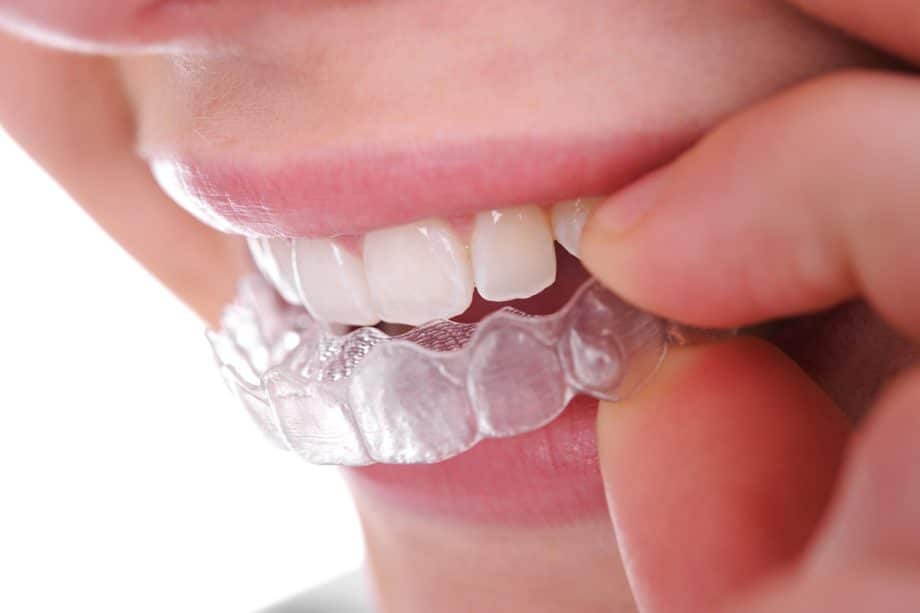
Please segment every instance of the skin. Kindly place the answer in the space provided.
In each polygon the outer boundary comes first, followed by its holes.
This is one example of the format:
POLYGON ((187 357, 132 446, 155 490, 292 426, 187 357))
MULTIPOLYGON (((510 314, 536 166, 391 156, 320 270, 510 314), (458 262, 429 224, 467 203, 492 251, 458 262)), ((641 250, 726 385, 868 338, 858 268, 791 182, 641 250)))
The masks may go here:
MULTIPOLYGON (((473 1, 368 3, 345 11, 333 1, 309 9, 279 0, 266 9, 244 2, 167 3, 159 8, 141 2, 0 0, 0 18, 17 34, 0 40, 0 81, 17 94, 0 97, 0 122, 123 245, 212 324, 247 264, 240 240, 209 230, 173 205, 155 186, 138 152, 244 155, 266 160, 308 147, 485 138, 635 130, 647 125, 706 136, 679 159, 607 201, 589 223, 583 245, 585 263, 608 286, 649 310, 699 325, 739 325, 827 308, 848 298, 865 297, 897 330, 916 341, 920 334, 916 216, 913 203, 918 135, 912 131, 920 87, 912 75, 865 71, 887 60, 822 24, 836 25, 908 62, 920 60, 911 24, 920 23, 920 10, 907 0, 877 1, 869 12, 859 0, 799 0, 797 7, 773 1, 587 1, 575 12, 569 2, 510 0, 497 9, 473 1), (23 34, 67 48, 46 48, 16 38, 23 34), (861 72, 827 73, 856 65, 861 72)), ((486 528, 413 515, 355 490, 383 611, 714 611, 908 610, 920 597, 920 491, 909 467, 916 465, 920 376, 910 372, 881 397, 858 437, 823 387, 776 348, 747 338, 677 351, 639 398, 599 411, 598 440, 610 514, 560 526, 486 528)))
MULTIPOLYGON (((912 246, 917 237, 916 208, 909 195, 916 192, 916 132, 906 128, 920 96, 920 82, 912 76, 859 71, 818 79, 761 103, 720 126, 683 157, 608 202, 596 214, 583 241, 585 260, 592 271, 628 298, 648 308, 701 325, 742 324, 824 308, 855 296, 862 296, 906 336, 918 340, 920 295, 915 284, 920 262, 912 246), (771 245, 771 258, 763 258, 751 245, 771 245), (740 271, 757 271, 755 280, 740 271), (735 173, 724 181, 726 167, 735 173)), ((737 596, 746 611, 879 610, 910 611, 920 603, 920 492, 912 468, 918 460, 920 373, 907 369, 881 396, 858 436, 844 441, 845 466, 835 485, 834 501, 811 538, 809 547, 752 596, 737 596)), ((685 585, 656 566, 674 558, 670 542, 634 539, 664 514, 671 497, 650 506, 647 490, 624 495, 633 478, 619 467, 642 431, 662 426, 669 404, 666 396, 694 383, 686 377, 725 347, 692 350, 696 355, 671 364, 670 376, 621 415, 602 410, 599 437, 612 514, 625 556, 638 560, 630 566, 630 582, 644 611, 706 610, 706 603, 733 599, 728 594, 750 585, 747 572, 733 579, 732 569, 758 559, 760 550, 706 556, 705 563, 727 584, 694 588, 689 602, 685 585)), ((881 2, 869 13, 857 1, 825 2, 802 0, 802 8, 915 62, 920 56, 920 46, 908 36, 908 25, 920 19, 920 7, 904 1, 881 2)), ((827 409, 796 371, 768 373, 770 386, 791 388, 779 410, 817 416, 827 409)), ((699 422, 670 442, 687 458, 704 451, 723 435, 724 423, 699 422)), ((704 489, 750 470, 757 457, 741 454, 698 475, 694 487, 704 489)), ((665 449, 641 459, 646 477, 664 476, 681 460, 665 449)), ((701 531, 676 535, 674 541, 697 552, 720 544, 725 535, 701 531)), ((752 410, 747 389, 734 398, 722 389, 699 390, 710 410, 726 402, 752 410)), ((732 349, 737 364, 753 359, 763 369, 776 360, 738 342, 732 349)), ((739 502, 727 499, 718 509, 729 515, 739 502)), ((738 537, 750 538, 744 526, 738 537)))

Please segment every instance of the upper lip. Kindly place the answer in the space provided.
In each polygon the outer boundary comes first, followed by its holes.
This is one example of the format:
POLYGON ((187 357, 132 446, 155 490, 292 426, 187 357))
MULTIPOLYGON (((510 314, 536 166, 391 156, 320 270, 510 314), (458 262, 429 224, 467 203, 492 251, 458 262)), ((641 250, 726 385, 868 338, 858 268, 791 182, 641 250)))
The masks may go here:
POLYGON ((251 236, 286 237, 327 237, 357 234, 435 216, 450 217, 521 204, 546 204, 577 197, 608 195, 674 157, 694 139, 692 134, 642 132, 612 136, 557 139, 512 139, 406 147, 374 148, 312 152, 278 162, 194 157, 154 157, 149 161, 161 185, 179 203, 220 228, 251 236))

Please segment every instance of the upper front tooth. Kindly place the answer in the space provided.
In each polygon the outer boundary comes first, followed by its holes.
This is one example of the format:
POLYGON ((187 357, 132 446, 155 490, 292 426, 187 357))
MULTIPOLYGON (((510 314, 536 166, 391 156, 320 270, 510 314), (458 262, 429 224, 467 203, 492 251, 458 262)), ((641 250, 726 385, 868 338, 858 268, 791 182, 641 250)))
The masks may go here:
POLYGON ((360 326, 376 324, 379 320, 371 301, 363 263, 360 257, 348 251, 334 241, 325 239, 297 239, 294 243, 294 263, 297 288, 304 305, 315 318, 325 322, 360 326))
POLYGON ((467 250, 447 224, 440 220, 428 220, 403 226, 371 232, 364 239, 364 264, 372 300, 381 319, 389 322, 419 325, 435 319, 449 318, 463 313, 471 303, 473 291, 473 279, 467 250))
POLYGON ((544 212, 534 205, 516 208, 481 213, 476 216, 471 241, 471 249, 476 286, 481 296, 487 300, 502 301, 529 297, 543 290, 556 280, 556 260, 552 235, 544 212))
POLYGON ((300 302, 295 282, 292 258, 292 243, 290 239, 249 238, 248 243, 254 260, 258 268, 272 283, 284 299, 292 304, 296 304, 300 302))
POLYGON ((594 206, 601 199, 597 198, 584 198, 557 203, 552 209, 552 224, 556 239, 567 251, 576 257, 580 257, 580 242, 584 226, 594 206))

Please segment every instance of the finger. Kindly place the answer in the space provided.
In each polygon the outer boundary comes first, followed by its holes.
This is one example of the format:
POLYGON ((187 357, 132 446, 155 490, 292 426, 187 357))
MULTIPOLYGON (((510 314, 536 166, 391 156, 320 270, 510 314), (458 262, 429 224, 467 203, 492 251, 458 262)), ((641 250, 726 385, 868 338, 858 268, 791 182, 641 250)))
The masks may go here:
POLYGON ((761 341, 737 339, 722 344, 681 349, 669 358, 651 386, 638 397, 619 404, 600 406, 598 435, 599 455, 611 514, 631 585, 643 613, 706 613, 800 553, 828 500, 849 428, 829 399, 785 355, 761 341))
POLYGON ((911 613, 920 610, 920 477, 917 473, 920 460, 920 372, 915 371, 887 391, 851 448, 829 518, 798 572, 764 587, 751 597, 747 606, 729 609, 746 613, 835 611, 841 613, 862 613, 866 611, 883 611, 887 613, 911 613))
POLYGON ((920 607, 920 573, 904 568, 894 569, 863 566, 821 577, 796 577, 777 582, 762 590, 757 595, 748 597, 743 604, 728 607, 724 610, 731 613, 813 613, 822 612, 845 613, 916 613, 920 607))
MULTIPOLYGON (((884 566, 902 565, 916 570, 920 579, 920 372, 915 371, 904 377, 884 394, 853 448, 848 459, 843 482, 835 503, 833 516, 811 556, 809 565, 813 572, 826 573, 855 564, 871 563, 884 566)), ((920 599, 915 604, 920 608, 920 599)))
POLYGON ((69 55, 0 36, 0 83, 17 94, 0 98, 0 123, 104 229, 149 270, 211 324, 216 324, 223 306, 233 297, 238 277, 249 268, 243 241, 205 227, 170 201, 156 185, 146 164, 135 154, 131 111, 122 95, 112 64, 106 59, 69 55))
POLYGON ((810 83, 730 120, 682 158, 607 201, 587 223, 582 246, 583 259, 594 274, 630 300, 658 312, 699 325, 731 326, 820 309, 861 293, 897 326, 920 338, 920 223, 918 217, 920 194, 920 122, 920 80, 883 73, 847 73, 810 83))
POLYGON ((871 2, 864 0, 789 0, 793 4, 819 18, 890 51, 911 59, 916 62, 920 62, 920 4, 914 0, 875 0, 871 2))

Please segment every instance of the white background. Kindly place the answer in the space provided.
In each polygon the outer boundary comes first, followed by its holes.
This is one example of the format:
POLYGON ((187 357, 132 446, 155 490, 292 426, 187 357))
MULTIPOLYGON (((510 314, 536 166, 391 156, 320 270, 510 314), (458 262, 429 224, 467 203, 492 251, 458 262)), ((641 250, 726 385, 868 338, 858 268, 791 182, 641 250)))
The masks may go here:
POLYGON ((6 230, 0 242, 0 559, 0 611, 185 612, 250 612, 360 565, 362 550, 358 526, 338 471, 313 467, 268 445, 226 391, 211 360, 200 322, 112 241, 0 131, 0 197, 6 230))

